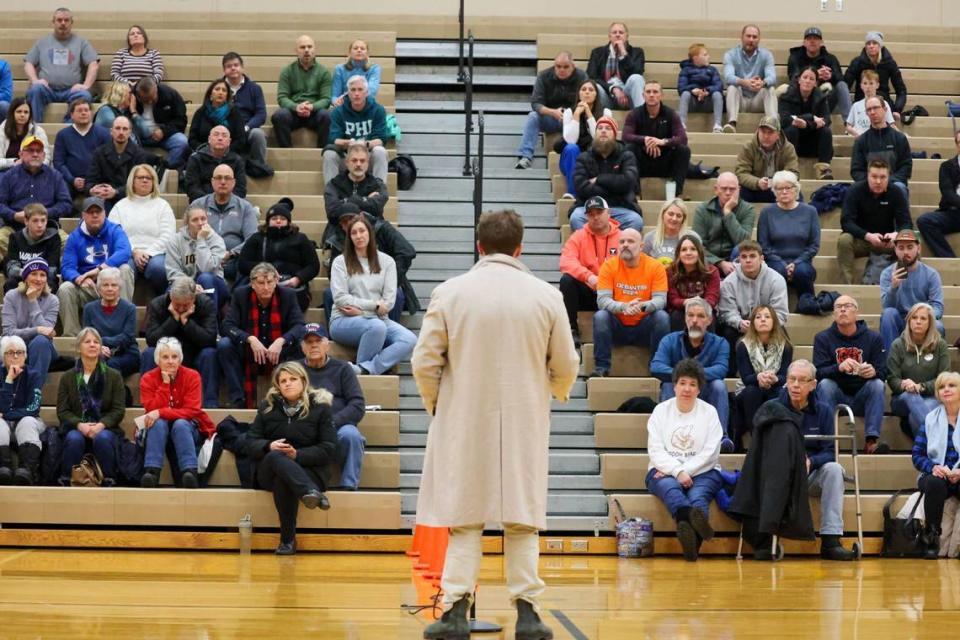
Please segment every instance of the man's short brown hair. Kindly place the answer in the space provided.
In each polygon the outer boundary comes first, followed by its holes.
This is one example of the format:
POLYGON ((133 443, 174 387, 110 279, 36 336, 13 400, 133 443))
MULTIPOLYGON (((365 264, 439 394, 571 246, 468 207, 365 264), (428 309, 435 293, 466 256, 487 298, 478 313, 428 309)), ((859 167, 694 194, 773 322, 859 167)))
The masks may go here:
POLYGON ((30 203, 24 207, 24 217, 28 220, 34 216, 39 215, 48 216, 48 212, 45 206, 40 203, 30 203))
POLYGON ((764 252, 761 245, 755 240, 751 239, 747 239, 740 242, 738 246, 739 251, 741 254, 750 251, 758 253, 762 256, 764 252))
POLYGON ((490 211, 481 214, 477 228, 478 242, 485 254, 499 253, 513 255, 522 244, 524 227, 522 217, 515 210, 510 210, 490 211))
POLYGON ((884 160, 879 158, 871 161, 868 166, 868 170, 874 168, 884 170, 890 173, 890 165, 884 160))

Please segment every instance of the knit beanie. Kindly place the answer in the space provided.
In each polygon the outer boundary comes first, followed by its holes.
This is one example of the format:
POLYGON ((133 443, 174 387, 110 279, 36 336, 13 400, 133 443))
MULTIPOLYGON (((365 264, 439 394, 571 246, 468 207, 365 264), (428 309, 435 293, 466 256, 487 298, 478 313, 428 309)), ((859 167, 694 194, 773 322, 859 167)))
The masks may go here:
POLYGON ((20 275, 22 279, 26 279, 29 274, 35 271, 41 270, 49 274, 49 264, 42 258, 34 258, 26 263, 22 268, 20 275))
POLYGON ((292 211, 294 208, 294 202, 288 197, 284 197, 270 207, 267 212, 265 218, 268 222, 272 216, 280 215, 283 216, 287 219, 288 223, 292 223, 292 211))
POLYGON ((873 30, 866 33, 865 39, 865 43, 873 41, 878 43, 882 47, 884 43, 883 40, 884 37, 882 32, 873 30))
POLYGON ((605 123, 610 126, 613 130, 614 136, 617 137, 619 132, 617 123, 612 117, 608 116, 603 116, 597 120, 596 124, 598 127, 601 123, 605 123))

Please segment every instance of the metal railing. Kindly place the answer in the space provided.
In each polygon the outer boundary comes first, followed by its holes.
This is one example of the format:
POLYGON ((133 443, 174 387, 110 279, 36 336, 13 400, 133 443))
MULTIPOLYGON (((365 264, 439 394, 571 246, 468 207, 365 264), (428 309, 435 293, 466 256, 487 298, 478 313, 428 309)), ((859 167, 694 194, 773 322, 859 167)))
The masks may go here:
POLYGON ((459 51, 458 74, 458 82, 464 82, 464 35, 465 17, 464 10, 465 0, 460 0, 459 7, 459 51))
POLYGON ((465 86, 464 109, 465 116, 464 133, 464 141, 465 147, 463 171, 463 176, 468 176, 472 175, 471 163, 471 135, 473 131, 472 113, 473 111, 473 80, 474 58, 474 38, 472 32, 469 32, 468 39, 468 64, 467 68, 461 71, 461 81, 465 86))
POLYGON ((479 252, 477 244, 477 227, 482 210, 483 198, 484 160, 484 114, 481 109, 478 113, 478 151, 477 158, 473 160, 471 169, 474 180, 473 202, 474 212, 473 238, 474 260, 475 264, 479 259, 479 252))

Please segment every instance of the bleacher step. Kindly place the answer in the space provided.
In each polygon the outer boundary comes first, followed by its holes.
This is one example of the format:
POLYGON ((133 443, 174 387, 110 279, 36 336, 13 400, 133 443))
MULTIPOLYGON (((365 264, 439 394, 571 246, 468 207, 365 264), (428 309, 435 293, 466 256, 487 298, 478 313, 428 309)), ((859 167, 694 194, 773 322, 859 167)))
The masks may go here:
MULTIPOLYGON (((459 42, 455 40, 432 40, 398 39, 396 46, 396 57, 406 59, 456 59, 460 53, 459 42)), ((522 60, 537 61, 537 46, 535 42, 519 42, 475 41, 473 50, 474 60, 503 60, 507 61, 522 60)), ((463 51, 465 58, 467 54, 467 46, 465 42, 463 51)))
MULTIPOLYGON (((430 112, 460 113, 462 118, 463 108, 463 95, 439 95, 435 92, 412 91, 402 91, 396 102, 398 112, 408 113, 417 111, 430 112)), ((473 107, 475 112, 483 111, 487 114, 497 113, 508 114, 527 114, 530 110, 530 103, 529 96, 518 95, 494 97, 487 94, 482 97, 474 96, 473 107)))

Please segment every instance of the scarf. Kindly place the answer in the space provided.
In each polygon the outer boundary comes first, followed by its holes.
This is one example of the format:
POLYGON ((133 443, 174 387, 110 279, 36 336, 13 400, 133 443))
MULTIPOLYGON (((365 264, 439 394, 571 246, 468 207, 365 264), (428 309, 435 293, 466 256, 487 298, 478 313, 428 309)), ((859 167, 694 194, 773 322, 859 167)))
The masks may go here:
POLYGON ((230 107, 229 103, 225 103, 219 107, 214 107, 210 104, 205 105, 205 115, 216 125, 222 125, 226 126, 228 124, 227 119, 230 107))
POLYGON ((610 44, 603 74, 603 78, 612 88, 616 86, 623 87, 623 82, 619 75, 619 58, 616 53, 613 44, 610 44))
POLYGON ((769 371, 778 372, 780 368, 782 360, 784 348, 784 343, 766 346, 759 342, 748 341, 744 340, 744 343, 747 349, 751 364, 755 372, 769 371))
POLYGON ((774 146, 773 150, 767 151, 762 147, 758 147, 764 162, 763 176, 770 178, 777 172, 776 163, 778 151, 779 151, 778 146, 774 146))
POLYGON ((103 361, 99 360, 88 381, 84 381, 84 370, 81 358, 76 358, 74 373, 80 399, 82 420, 86 422, 99 422, 101 418, 101 404, 105 387, 106 373, 106 365, 103 361))
POLYGON ((298 417, 302 409, 303 404, 301 400, 294 404, 289 403, 286 399, 281 397, 281 406, 287 418, 290 419, 298 417))
MULTIPOLYGON (((927 457, 936 464, 944 465, 948 447, 947 438, 949 427, 946 409, 941 404, 927 415, 924 426, 927 442, 926 451, 927 457)), ((960 429, 955 427, 952 436, 953 448, 960 453, 960 429)))
MULTIPOLYGON (((251 309, 251 334, 255 335, 262 340, 266 337, 265 347, 282 336, 281 327, 281 319, 279 307, 279 295, 275 292, 270 303, 268 336, 262 336, 258 335, 261 319, 261 308, 255 292, 251 289, 250 295, 251 309)), ((245 372, 244 389, 247 408, 251 409, 256 408, 257 386, 258 376, 262 369, 269 375, 273 367, 269 365, 258 365, 250 354, 245 360, 245 372)))

